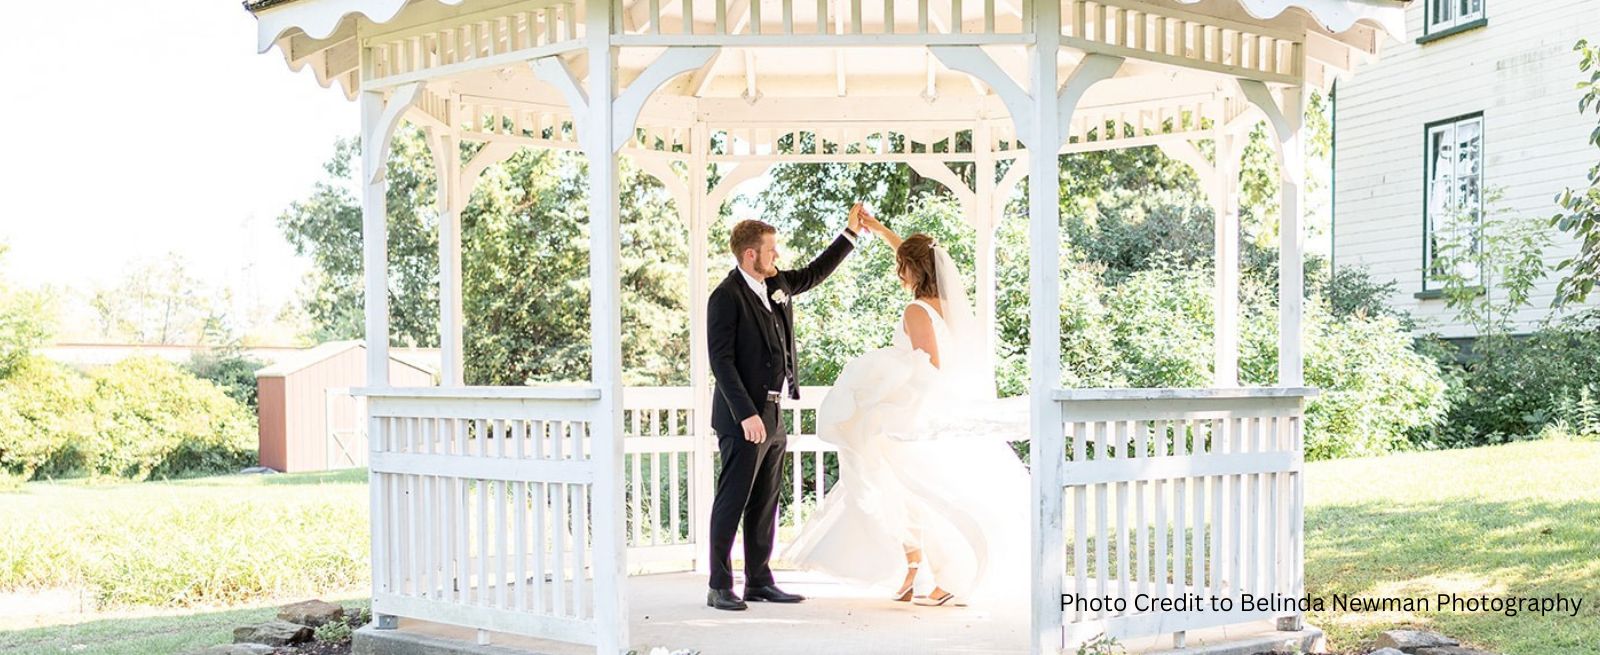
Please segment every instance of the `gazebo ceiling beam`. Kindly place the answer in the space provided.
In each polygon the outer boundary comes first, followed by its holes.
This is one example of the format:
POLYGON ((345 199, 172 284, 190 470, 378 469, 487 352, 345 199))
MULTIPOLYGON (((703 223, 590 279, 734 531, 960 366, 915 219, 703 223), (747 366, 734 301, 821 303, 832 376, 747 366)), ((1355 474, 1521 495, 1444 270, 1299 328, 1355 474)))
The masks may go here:
POLYGON ((706 47, 677 47, 666 50, 623 90, 615 100, 616 113, 613 142, 618 147, 630 140, 645 104, 656 90, 671 79, 704 66, 716 53, 717 49, 706 47))

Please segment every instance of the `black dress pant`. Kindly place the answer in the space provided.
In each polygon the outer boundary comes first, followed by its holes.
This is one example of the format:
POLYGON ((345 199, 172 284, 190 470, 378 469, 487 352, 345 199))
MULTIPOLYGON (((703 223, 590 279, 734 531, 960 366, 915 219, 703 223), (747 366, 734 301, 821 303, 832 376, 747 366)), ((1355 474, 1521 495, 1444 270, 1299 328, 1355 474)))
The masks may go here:
POLYGON ((778 404, 767 402, 759 412, 767 431, 767 439, 761 444, 750 443, 741 433, 718 433, 722 465, 711 511, 709 531, 710 551, 710 589, 731 590, 733 585, 731 550, 741 519, 744 527, 745 582, 747 587, 772 585, 774 581, 769 563, 774 545, 783 458, 786 451, 786 435, 780 421, 778 404))

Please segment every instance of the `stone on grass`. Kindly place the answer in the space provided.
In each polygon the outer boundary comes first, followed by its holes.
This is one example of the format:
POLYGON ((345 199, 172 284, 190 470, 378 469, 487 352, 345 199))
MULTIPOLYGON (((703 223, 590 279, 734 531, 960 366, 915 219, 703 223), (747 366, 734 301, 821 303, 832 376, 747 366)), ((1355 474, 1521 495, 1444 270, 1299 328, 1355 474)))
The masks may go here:
POLYGON ((1421 648, 1416 651, 1416 655, 1496 655, 1492 652, 1457 646, 1441 646, 1439 647, 1429 647, 1421 648))
POLYGON ((344 609, 339 605, 325 602, 321 600, 308 600, 281 607, 277 615, 279 620, 315 628, 344 618, 344 609))
POLYGON ((1388 647, 1384 647, 1373 651, 1367 655, 1404 655, 1403 651, 1388 647))
POLYGON ((1389 630, 1380 634, 1375 643, 1376 648, 1393 648, 1406 653, 1414 654, 1419 649, 1424 648, 1459 645, 1458 641, 1433 632, 1414 630, 1389 630))
POLYGON ((313 629, 304 625, 276 620, 260 624, 236 628, 234 632, 234 643, 256 643, 274 646, 283 646, 301 643, 311 640, 313 636, 313 629))
POLYGON ((222 645, 210 647, 190 653, 189 655, 271 655, 276 651, 276 647, 258 643, 238 643, 236 644, 222 645))
POLYGON ((240 470, 238 474, 245 475, 251 475, 262 474, 269 475, 279 473, 270 467, 260 466, 250 467, 240 470))

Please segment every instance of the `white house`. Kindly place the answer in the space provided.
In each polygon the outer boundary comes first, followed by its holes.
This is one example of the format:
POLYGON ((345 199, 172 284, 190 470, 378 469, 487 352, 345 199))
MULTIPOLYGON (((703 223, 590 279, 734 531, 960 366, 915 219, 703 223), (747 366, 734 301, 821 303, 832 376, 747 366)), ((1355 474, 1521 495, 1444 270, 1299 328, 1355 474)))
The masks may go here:
MULTIPOLYGON (((1578 54, 1572 49, 1579 38, 1600 39, 1600 0, 1431 0, 1410 3, 1406 10, 1408 42, 1388 44, 1384 57, 1337 86, 1335 130, 1333 260, 1335 267, 1365 266, 1376 281, 1398 283, 1390 305, 1424 320, 1423 329, 1449 337, 1474 337, 1473 328, 1457 321, 1439 294, 1440 284, 1424 275, 1438 229, 1449 229, 1451 206, 1479 209, 1486 189, 1503 191, 1503 208, 1518 216, 1546 219, 1556 214, 1555 196, 1567 187, 1587 187, 1586 173, 1600 155, 1587 141, 1595 119, 1578 113, 1578 54)), ((1548 315, 1558 276, 1553 273, 1537 287, 1531 307, 1519 313, 1517 330, 1523 332, 1548 315)), ((1574 239, 1555 231, 1555 245, 1544 254, 1552 267, 1577 250, 1574 239)))

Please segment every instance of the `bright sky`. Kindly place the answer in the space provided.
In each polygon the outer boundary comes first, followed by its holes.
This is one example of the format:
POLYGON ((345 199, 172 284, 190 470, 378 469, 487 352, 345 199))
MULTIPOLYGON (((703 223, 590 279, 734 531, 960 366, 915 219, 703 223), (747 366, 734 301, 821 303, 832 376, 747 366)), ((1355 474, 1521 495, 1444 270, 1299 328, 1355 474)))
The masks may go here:
POLYGON ((9 27, 0 43, 0 125, 6 126, 0 157, 0 238, 12 246, 4 264, 8 277, 30 286, 49 284, 86 289, 113 284, 131 262, 177 252, 188 260, 192 273, 212 284, 231 286, 241 302, 253 294, 270 307, 291 299, 307 265, 295 258, 274 223, 289 203, 309 193, 337 137, 356 134, 359 114, 337 89, 320 88, 309 70, 291 74, 278 50, 256 54, 256 23, 237 0, 82 0, 74 2, 0 2, 0 23, 9 27))

